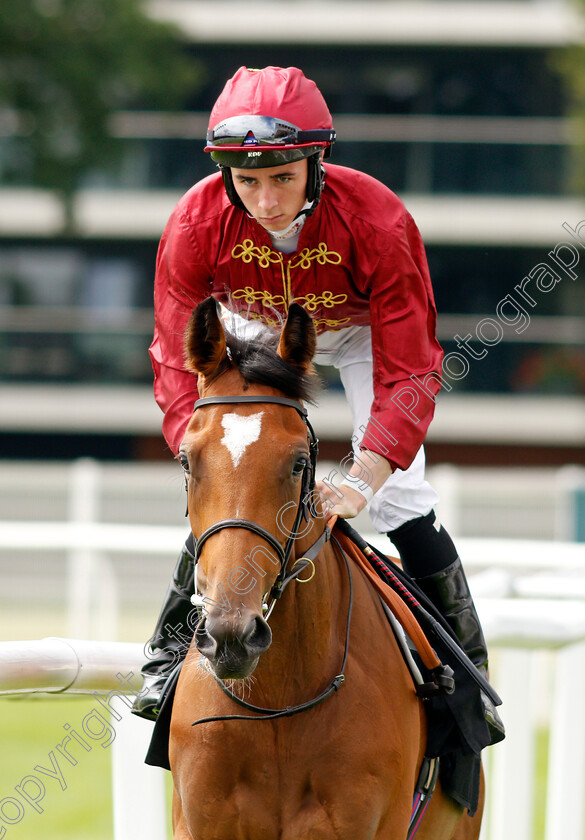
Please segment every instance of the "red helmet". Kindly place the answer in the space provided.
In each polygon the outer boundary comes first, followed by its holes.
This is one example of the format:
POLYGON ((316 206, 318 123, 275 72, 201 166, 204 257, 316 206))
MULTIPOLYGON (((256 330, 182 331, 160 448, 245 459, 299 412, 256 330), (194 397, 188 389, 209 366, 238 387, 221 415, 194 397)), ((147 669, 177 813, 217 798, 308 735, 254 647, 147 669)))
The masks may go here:
POLYGON ((259 71, 241 67, 226 84, 211 112, 205 149, 222 170, 228 197, 237 206, 243 206, 233 186, 230 168, 262 168, 279 166, 305 158, 309 159, 307 197, 316 207, 323 186, 322 153, 328 156, 335 138, 331 115, 322 95, 314 82, 306 78, 301 70, 293 67, 283 68, 269 66, 259 71))
POLYGON ((323 150, 329 150, 335 139, 331 116, 324 99, 314 82, 306 78, 300 69, 292 68, 270 67, 253 71, 242 66, 226 84, 211 113, 205 149, 217 163, 244 168, 261 168, 290 162, 323 150))

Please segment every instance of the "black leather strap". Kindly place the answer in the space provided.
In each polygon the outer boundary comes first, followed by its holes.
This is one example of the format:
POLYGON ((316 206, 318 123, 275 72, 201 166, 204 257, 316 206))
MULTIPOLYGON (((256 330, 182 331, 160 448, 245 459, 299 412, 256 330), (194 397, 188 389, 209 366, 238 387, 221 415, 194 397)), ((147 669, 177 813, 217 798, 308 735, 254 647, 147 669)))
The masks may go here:
POLYGON ((226 528, 243 528, 258 534, 271 545, 272 548, 276 551, 282 566, 285 561, 285 551, 276 538, 269 532, 261 526, 250 520, 233 518, 234 519, 226 519, 216 522, 203 532, 200 537, 196 540, 195 551, 195 559, 198 560, 204 543, 212 535, 226 528))
MULTIPOLYGON (((340 670, 325 689, 317 696, 310 700, 300 704, 279 709, 274 709, 257 706, 246 701, 234 694, 221 679, 217 677, 212 670, 207 669, 222 691, 237 704, 249 711, 253 712, 253 715, 225 715, 202 718, 193 722, 192 726, 208 722, 238 720, 271 720, 283 717, 288 717, 311 709, 320 704, 338 690, 345 680, 345 671, 348 659, 351 621, 354 595, 352 574, 348 558, 337 540, 332 538, 344 563, 348 577, 349 587, 349 597, 345 638, 344 652, 340 670)), ((319 544, 319 551, 325 541, 322 535, 312 548, 319 544)))
POLYGON ((283 397, 264 395, 248 395, 234 396, 222 396, 203 398, 197 400, 194 404, 193 411, 205 405, 222 404, 263 403, 269 403, 283 405, 293 407, 305 420, 308 414, 307 409, 298 401, 283 397))

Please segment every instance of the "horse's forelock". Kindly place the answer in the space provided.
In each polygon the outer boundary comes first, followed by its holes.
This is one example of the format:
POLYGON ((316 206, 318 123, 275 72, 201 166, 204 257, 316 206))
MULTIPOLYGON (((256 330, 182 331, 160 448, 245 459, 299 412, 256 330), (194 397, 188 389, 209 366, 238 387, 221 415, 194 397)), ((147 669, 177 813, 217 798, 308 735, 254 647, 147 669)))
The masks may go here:
POLYGON ((248 384, 261 384, 278 389, 287 397, 314 403, 320 387, 320 380, 314 370, 304 373, 281 358, 277 353, 279 334, 267 328, 252 339, 245 339, 226 331, 226 343, 231 361, 248 384))

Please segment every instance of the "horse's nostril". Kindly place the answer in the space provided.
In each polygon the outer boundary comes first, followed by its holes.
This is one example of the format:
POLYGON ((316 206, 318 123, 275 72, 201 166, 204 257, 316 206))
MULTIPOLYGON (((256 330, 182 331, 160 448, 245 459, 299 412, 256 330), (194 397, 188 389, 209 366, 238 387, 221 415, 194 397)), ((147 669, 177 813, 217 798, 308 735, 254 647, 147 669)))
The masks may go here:
POLYGON ((245 633, 241 639, 245 647, 250 654, 258 655, 264 651, 270 646, 272 638, 272 634, 268 624, 261 616, 257 616, 250 621, 245 633))
POLYGON ((195 632, 195 643, 198 650, 209 659, 214 659, 221 655, 239 659, 256 658, 270 646, 272 638, 272 633, 266 621, 260 616, 253 617, 245 624, 216 620, 207 616, 201 620, 195 632))
POLYGON ((217 643, 215 639, 208 631, 205 616, 197 626, 195 633, 195 643, 197 648, 201 653, 210 658, 214 655, 217 649, 217 643))

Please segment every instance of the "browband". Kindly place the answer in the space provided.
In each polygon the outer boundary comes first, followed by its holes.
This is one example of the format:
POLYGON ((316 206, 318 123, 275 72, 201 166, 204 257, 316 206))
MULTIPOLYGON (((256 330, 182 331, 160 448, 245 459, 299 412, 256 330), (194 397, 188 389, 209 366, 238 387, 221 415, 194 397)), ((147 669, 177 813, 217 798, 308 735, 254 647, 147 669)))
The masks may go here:
POLYGON ((307 409, 298 401, 284 397, 262 395, 234 396, 222 396, 203 398, 197 400, 194 404, 193 411, 202 406, 212 404, 258 403, 272 403, 282 405, 286 405, 295 408, 300 415, 305 419, 308 415, 307 409))

